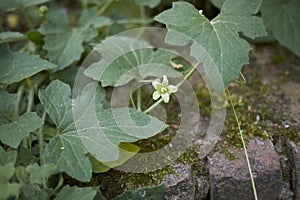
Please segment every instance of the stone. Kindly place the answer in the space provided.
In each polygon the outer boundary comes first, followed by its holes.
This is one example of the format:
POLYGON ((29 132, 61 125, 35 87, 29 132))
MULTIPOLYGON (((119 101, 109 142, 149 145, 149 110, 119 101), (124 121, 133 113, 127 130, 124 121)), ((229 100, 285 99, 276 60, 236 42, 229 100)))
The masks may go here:
POLYGON ((208 199, 210 186, 209 179, 208 175, 204 174, 195 174, 193 178, 194 178, 195 192, 195 200, 206 200, 208 199))
MULTIPOLYGON (((253 200, 254 198, 250 177, 244 151, 243 149, 236 149, 231 152, 236 159, 232 160, 227 159, 225 155, 218 153, 214 153, 209 159, 209 171, 211 188, 210 193, 211 200, 242 200, 253 200)), ((282 188, 282 176, 279 158, 275 151, 272 143, 269 139, 261 142, 259 139, 254 139, 249 142, 247 151, 248 153, 254 179, 259 199, 275 200, 279 199, 282 188)))
POLYGON ((287 148, 288 146, 288 154, 291 161, 292 167, 292 180, 293 190, 295 195, 295 199, 300 199, 300 146, 298 146, 293 142, 289 142, 287 148))
POLYGON ((172 174, 167 175, 164 180, 165 184, 165 188, 164 199, 169 200, 194 200, 195 192, 195 188, 193 183, 192 174, 192 170, 190 165, 180 164, 176 164, 174 167, 174 173, 172 174))

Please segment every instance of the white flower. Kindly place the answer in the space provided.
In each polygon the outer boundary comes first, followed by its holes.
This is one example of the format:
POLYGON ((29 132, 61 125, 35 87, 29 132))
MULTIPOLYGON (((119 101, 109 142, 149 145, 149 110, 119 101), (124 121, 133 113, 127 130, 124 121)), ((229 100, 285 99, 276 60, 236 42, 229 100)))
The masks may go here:
POLYGON ((153 99, 156 100, 162 97, 163 101, 166 103, 168 103, 170 99, 170 95, 171 93, 175 93, 177 90, 177 86, 171 85, 169 85, 169 82, 166 75, 163 75, 163 79, 161 83, 159 79, 158 79, 152 82, 153 87, 157 90, 153 93, 153 99))

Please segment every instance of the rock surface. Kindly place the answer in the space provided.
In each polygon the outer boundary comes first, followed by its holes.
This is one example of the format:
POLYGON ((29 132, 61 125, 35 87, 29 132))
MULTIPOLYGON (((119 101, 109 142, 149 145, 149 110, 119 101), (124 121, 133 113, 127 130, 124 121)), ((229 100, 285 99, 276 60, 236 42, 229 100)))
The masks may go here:
POLYGON ((292 172, 293 184, 293 189, 295 197, 295 199, 300 199, 300 146, 298 146, 292 142, 289 142, 288 147, 289 156, 292 164, 292 172))
MULTIPOLYGON (((210 195, 212 200, 228 200, 226 199, 235 200, 253 200, 254 198, 250 177, 244 152, 244 151, 240 149, 238 150, 233 150, 232 153, 236 159, 234 160, 229 160, 222 154, 216 153, 211 157, 209 158, 210 172, 210 182, 211 186, 210 195)), ((282 188, 282 178, 280 164, 278 156, 275 151, 272 143, 269 139, 263 142, 257 139, 253 139, 248 145, 248 153, 256 185, 258 195, 258 199, 275 200, 279 199, 282 188)))
POLYGON ((192 174, 192 170, 190 165, 176 164, 174 167, 174 173, 169 175, 165 178, 165 190, 164 199, 169 200, 194 200, 195 192, 195 188, 193 183, 192 174))

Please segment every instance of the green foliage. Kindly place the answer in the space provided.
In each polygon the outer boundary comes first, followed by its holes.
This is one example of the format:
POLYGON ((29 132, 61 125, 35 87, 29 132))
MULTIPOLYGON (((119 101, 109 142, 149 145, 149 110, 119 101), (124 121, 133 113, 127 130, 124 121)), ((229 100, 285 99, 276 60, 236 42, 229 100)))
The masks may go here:
MULTIPOLYGON (((264 24, 271 32, 273 37, 282 45, 286 47, 298 56, 300 56, 300 52, 298 47, 299 41, 300 27, 296 24, 300 21, 300 16, 299 12, 300 6, 299 1, 295 0, 263 0, 262 6, 260 11, 261 11, 264 24)), ((221 8, 225 1, 226 0, 211 0, 213 4, 218 8, 221 8)))
POLYGON ((67 185, 57 194, 55 200, 93 200, 98 192, 96 188, 87 187, 85 188, 71 187, 67 185))
POLYGON ((0 47, 0 57, 1 61, 0 68, 0 83, 9 84, 16 82, 18 82, 39 72, 43 70, 49 69, 53 69, 57 66, 53 64, 36 56, 27 54, 28 53, 21 53, 17 52, 17 53, 10 52, 10 51, 6 44, 1 44, 0 47))
POLYGON ((21 0, 8 0, 10 1, 4 0, 0 0, 0 9, 2 9, 8 11, 13 11, 17 9, 23 9, 27 7, 39 4, 44 3, 50 0, 25 0, 27 1, 21 0))
POLYGON ((114 167, 122 165, 125 162, 137 153, 140 149, 139 147, 130 143, 121 143, 119 147, 120 147, 119 152, 119 156, 117 160, 103 163, 100 162, 92 156, 90 156, 90 160, 92 164, 92 171, 95 173, 106 172, 110 169, 114 167))
POLYGON ((113 86, 115 87, 124 85, 134 79, 141 80, 153 76, 157 77, 161 77, 166 74, 170 77, 179 77, 182 75, 174 70, 170 65, 170 58, 176 57, 176 54, 163 50, 153 51, 148 44, 142 45, 137 40, 132 40, 132 43, 129 44, 130 38, 118 38, 126 40, 125 45, 134 47, 136 42, 136 45, 141 45, 147 49, 140 49, 133 51, 127 52, 123 55, 117 58, 111 63, 107 65, 112 56, 105 56, 111 53, 113 54, 117 52, 112 52, 107 48, 111 48, 109 40, 103 42, 103 48, 100 48, 99 53, 104 56, 100 61, 91 65, 85 72, 86 75, 92 78, 101 82, 102 86, 113 86))
POLYGON ((15 151, 10 151, 6 152, 0 145, 0 165, 4 165, 3 166, 7 163, 15 163, 17 158, 17 152, 15 151))
POLYGON ((37 129, 43 125, 43 121, 35 114, 37 113, 29 112, 24 114, 15 119, 13 116, 14 108, 12 105, 16 104, 17 99, 17 95, 7 93, 6 91, 0 90, 0 96, 2 105, 7 105, 0 108, 0 139, 3 143, 8 145, 13 148, 17 148, 20 143, 24 138, 28 137, 31 132, 37 129))
MULTIPOLYGON (((247 41, 248 38, 254 39, 266 35, 264 24, 271 30, 278 42, 291 50, 299 57, 299 27, 295 26, 299 19, 299 3, 295 0, 252 0, 212 0, 213 4, 221 8, 220 13, 211 21, 191 4, 183 1, 173 3, 173 7, 167 11, 162 9, 171 6, 171 1, 151 0, 129 0, 138 10, 132 9, 117 1, 78 0, 71 3, 64 1, 34 0, 0 0, 1 17, 0 34, 0 192, 0 199, 14 198, 19 199, 105 199, 100 190, 94 187, 100 176, 94 173, 103 173, 126 162, 140 151, 139 140, 150 138, 166 129, 168 125, 156 118, 146 114, 141 110, 153 103, 150 93, 141 97, 139 92, 149 86, 145 85, 135 92, 130 93, 131 107, 120 107, 110 106, 108 100, 112 100, 111 87, 128 86, 134 91, 134 80, 150 85, 155 78, 165 76, 177 78, 190 73, 192 68, 178 55, 170 51, 153 48, 158 41, 150 35, 137 35, 125 37, 119 35, 111 37, 112 33, 139 27, 156 26, 160 25, 153 18, 167 26, 166 42, 179 48, 193 40, 201 45, 201 50, 195 43, 190 46, 191 55, 202 62, 208 79, 216 91, 223 92, 222 83, 226 87, 239 76, 242 66, 248 62, 248 54, 251 47, 247 41), (96 82, 83 82, 81 90, 77 91, 73 84, 78 75, 96 82), (93 53, 99 54, 92 64, 83 62, 96 44, 100 44, 93 53), (257 15, 260 9, 263 20, 257 15), (78 69, 82 64, 85 69, 78 69)), ((142 188, 119 195, 114 199, 163 199, 164 185, 142 188)), ((209 12, 204 6, 204 13, 209 12)))
POLYGON ((20 185, 16 183, 10 183, 10 179, 13 175, 15 170, 14 165, 15 164, 10 162, 3 166, 0 166, 0 195, 1 193, 0 199, 4 199, 4 200, 9 197, 18 196, 19 192, 19 189, 20 185))
POLYGON ((150 6, 148 7, 153 8, 157 6, 162 1, 160 0, 135 0, 136 3, 142 6, 150 6))
POLYGON ((81 15, 78 23, 76 27, 72 27, 70 26, 67 14, 61 10, 51 10, 47 12, 46 17, 50 24, 44 25, 41 27, 40 31, 45 35, 44 40, 45 44, 44 44, 43 48, 48 51, 48 56, 50 61, 56 63, 59 67, 55 70, 61 70, 67 67, 75 61, 78 61, 84 51, 83 42, 87 42, 97 36, 97 28, 101 27, 110 21, 108 18, 97 15, 97 11, 96 8, 91 8, 91 9, 83 11, 81 15))
POLYGON ((2 32, 4 33, 0 33, 0 44, 3 43, 9 42, 16 41, 20 40, 24 38, 24 35, 22 33, 16 32, 2 32))
POLYGON ((279 43, 285 46, 293 52, 298 56, 300 56, 300 51, 299 47, 300 41, 300 28, 299 24, 300 16, 299 9, 300 11, 300 5, 299 1, 295 0, 264 0, 261 9, 262 15, 264 22, 265 26, 272 31, 272 33, 279 43))
POLYGON ((212 61, 204 57, 197 49, 197 44, 193 44, 191 47, 191 54, 195 57, 203 62, 207 77, 216 91, 223 92, 224 88, 222 84, 226 87, 239 76, 242 66, 248 63, 248 53, 251 47, 244 39, 240 38, 239 33, 241 32, 245 35, 253 39, 257 37, 261 37, 267 35, 261 19, 255 16, 259 9, 261 4, 261 0, 256 0, 249 4, 247 0, 227 0, 224 4, 219 15, 217 17, 210 21, 202 14, 190 4, 185 2, 177 2, 173 3, 173 8, 162 13, 155 17, 156 20, 167 25, 169 31, 166 39, 168 43, 175 45, 186 45, 191 38, 202 46, 206 51, 208 55, 203 55, 212 57, 212 61), (174 36, 173 30, 188 36, 190 39, 182 38, 182 40, 178 40, 178 36, 174 36), (218 70, 214 69, 215 64, 218 70), (220 76, 215 74, 219 72, 220 76))
POLYGON ((120 195, 114 198, 114 200, 125 200, 129 199, 134 200, 146 200, 144 199, 151 200, 161 200, 163 199, 164 185, 158 185, 160 186, 152 187, 148 187, 140 188, 134 191, 127 191, 120 195))
MULTIPOLYGON (((116 161, 119 157, 119 150, 118 145, 122 142, 134 142, 140 139, 144 139, 152 136, 161 131, 166 127, 162 122, 139 111, 129 108, 125 108, 103 109, 103 105, 101 100, 96 102, 96 107, 100 108, 96 114, 98 121, 98 127, 90 126, 83 128, 76 128, 72 112, 71 91, 69 86, 60 81, 53 81, 46 89, 39 92, 39 97, 47 112, 57 127, 57 135, 52 138, 46 147, 44 156, 47 163, 55 163, 58 167, 59 171, 67 173, 72 177, 84 182, 90 180, 92 169, 91 164, 86 155, 87 151, 86 147, 81 142, 87 140, 88 144, 94 147, 91 154, 100 161, 116 161)), ((93 121, 92 111, 89 112, 89 108, 84 106, 85 104, 89 105, 92 99, 85 98, 90 95, 90 89, 91 85, 87 85, 86 89, 74 105, 85 109, 78 120, 89 121, 93 121)), ((97 92, 99 95, 105 91, 101 88, 97 92)))
POLYGON ((74 123, 71 105, 71 91, 69 86, 59 81, 54 81, 43 91, 39 91, 39 97, 45 109, 51 118, 54 122, 57 128, 57 135, 50 140, 46 146, 44 156, 46 163, 52 163, 56 164, 59 171, 65 172, 72 177, 84 182, 90 181, 91 175, 91 165, 89 160, 86 156, 87 151, 81 142, 79 137, 74 123))

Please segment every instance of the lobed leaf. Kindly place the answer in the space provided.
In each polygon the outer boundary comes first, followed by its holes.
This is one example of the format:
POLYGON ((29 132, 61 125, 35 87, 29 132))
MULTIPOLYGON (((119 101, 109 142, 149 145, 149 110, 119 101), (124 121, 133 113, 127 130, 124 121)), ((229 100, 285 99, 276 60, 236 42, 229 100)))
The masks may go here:
POLYGON ((30 183, 42 184, 42 180, 49 177, 56 172, 56 166, 53 164, 47 164, 40 166, 36 163, 32 164, 34 165, 30 165, 26 167, 26 170, 30 175, 29 179, 30 183))
POLYGON ((0 165, 4 166, 5 165, 8 163, 12 163, 15 164, 17 157, 17 151, 13 150, 14 151, 5 151, 0 145, 0 165))
POLYGON ((31 132, 37 129, 43 125, 42 119, 32 112, 26 113, 22 115, 15 119, 13 116, 14 114, 14 108, 17 101, 17 94, 10 94, 3 90, 0 90, 0 104, 4 106, 0 106, 0 139, 3 143, 8 145, 13 148, 17 148, 22 140, 24 138, 28 137, 31 132))
MULTIPOLYGON (((98 189, 90 187, 83 187, 79 188, 75 186, 71 187, 68 185, 66 185, 57 195, 54 200, 93 200, 99 191, 98 189)), ((104 200, 104 196, 100 199, 104 200)))
POLYGON ((39 72, 44 70, 51 69, 55 68, 56 66, 48 61, 44 60, 39 57, 34 55, 30 55, 26 53, 14 53, 10 52, 8 46, 4 44, 0 44, 0 61, 1 59, 0 68, 0 83, 7 84, 18 82, 39 72))
POLYGON ((121 36, 113 36, 115 37, 108 38, 99 45, 96 50, 101 56, 101 60, 92 64, 83 72, 88 76, 96 80, 100 81, 103 87, 110 86, 122 86, 134 79, 142 80, 147 77, 152 76, 157 77, 161 77, 166 74, 170 77, 180 77, 182 75, 171 67, 170 59, 178 56, 175 53, 161 49, 154 51, 152 46, 142 41, 127 37, 121 36))
POLYGON ((83 11, 79 21, 78 27, 74 28, 70 27, 68 18, 65 12, 61 10, 51 10, 47 12, 46 17, 51 24, 43 25, 39 30, 45 35, 44 40, 45 44, 44 44, 43 48, 48 51, 48 56, 50 61, 56 63, 59 67, 55 70, 61 70, 65 68, 74 62, 80 60, 82 54, 84 50, 83 46, 83 42, 89 41, 98 35, 97 28, 101 27, 110 21, 108 18, 99 16, 98 17, 96 8, 93 8, 83 11))
POLYGON ((50 85, 44 90, 39 90, 39 97, 41 102, 57 127, 57 135, 52 138, 45 148, 44 156, 47 163, 52 163, 56 164, 60 172, 65 172, 72 177, 82 181, 87 181, 91 178, 92 168, 91 164, 86 154, 88 152, 94 156, 98 160, 102 162, 119 160, 119 144, 122 142, 132 142, 152 136, 164 129, 166 126, 160 121, 134 109, 126 108, 105 109, 103 104, 105 96, 105 91, 93 84, 88 84, 82 93, 72 106, 71 97, 71 92, 69 86, 57 80, 50 83, 50 85))
POLYGON ((10 183, 10 179, 14 174, 15 170, 14 163, 8 163, 4 166, 0 165, 0 195, 1 193, 0 199, 2 199, 4 200, 10 197, 18 196, 19 192, 20 185, 17 183, 10 183))
POLYGON ((239 76, 242 66, 248 62, 248 53, 251 47, 246 41, 239 36, 240 32, 251 38, 261 37, 267 35, 261 18, 255 16, 263 0, 254 0, 250 3, 246 0, 227 0, 223 5, 219 15, 210 21, 192 5, 186 2, 174 2, 172 8, 167 10, 155 17, 157 21, 166 24, 168 31, 166 38, 167 43, 174 45, 187 45, 190 41, 194 42, 191 47, 191 55, 203 63, 206 75, 216 92, 221 92, 235 79, 239 76), (178 33, 183 34, 188 37, 184 37, 178 33))
POLYGON ((300 57, 300 51, 299 47, 300 41, 300 28, 299 24, 300 16, 299 9, 300 11, 300 4, 298 0, 289 0, 285 1, 279 0, 264 0, 261 8, 262 16, 265 26, 272 31, 273 34, 276 39, 281 45, 285 46, 292 51, 298 56, 300 57))
POLYGON ((19 117, 14 121, 10 123, 2 125, 0 125, 0 138, 3 143, 8 145, 13 148, 17 148, 22 140, 23 139, 29 136, 30 132, 34 131, 39 128, 43 125, 43 122, 41 118, 36 115, 38 114, 31 112, 27 113, 26 113, 19 117))
POLYGON ((46 163, 53 163, 57 165, 58 171, 65 172, 72 177, 78 180, 85 182, 90 180, 91 176, 91 164, 89 160, 86 156, 87 151, 82 144, 75 127, 72 113, 71 100, 71 91, 69 86, 60 81, 52 81, 50 85, 44 90, 39 90, 39 98, 45 109, 51 118, 54 122, 57 128, 57 135, 52 138, 45 148, 44 156, 46 163))

